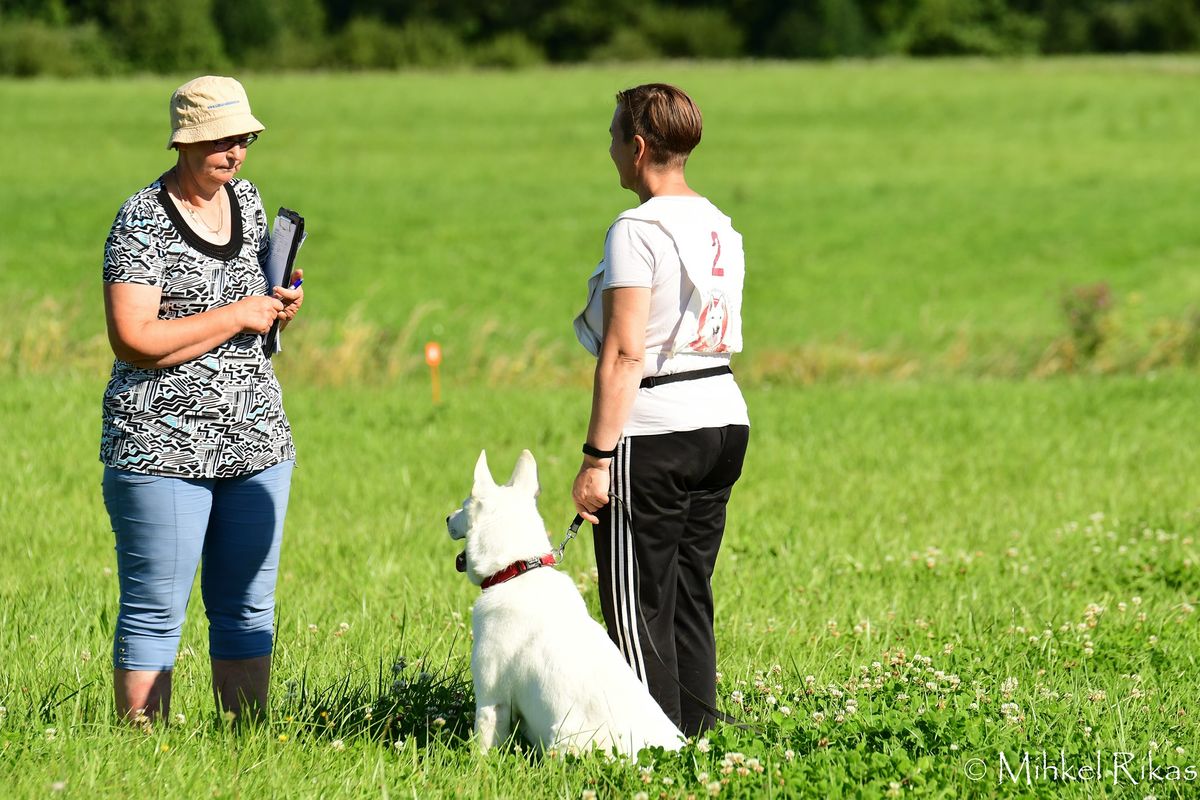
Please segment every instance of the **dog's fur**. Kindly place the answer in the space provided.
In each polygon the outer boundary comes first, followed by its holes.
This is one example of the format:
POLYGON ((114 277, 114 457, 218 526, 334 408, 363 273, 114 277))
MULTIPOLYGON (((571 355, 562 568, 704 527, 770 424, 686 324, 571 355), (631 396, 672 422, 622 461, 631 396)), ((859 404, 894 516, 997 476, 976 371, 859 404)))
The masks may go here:
MULTIPOLYGON (((684 743, 681 731, 669 720, 621 656, 601 626, 592 619, 572 579, 552 567, 540 567, 484 590, 473 606, 472 674, 476 693, 475 730, 479 746, 486 750, 508 739, 514 723, 530 743, 545 748, 594 747, 630 755, 649 745, 675 750, 684 743)), ((471 496, 446 520, 451 539, 465 539, 465 572, 475 585, 516 561, 540 557, 552 549, 536 504, 538 485, 535 460, 527 449, 521 454, 509 483, 498 487, 489 472, 485 452, 477 459, 471 496)))

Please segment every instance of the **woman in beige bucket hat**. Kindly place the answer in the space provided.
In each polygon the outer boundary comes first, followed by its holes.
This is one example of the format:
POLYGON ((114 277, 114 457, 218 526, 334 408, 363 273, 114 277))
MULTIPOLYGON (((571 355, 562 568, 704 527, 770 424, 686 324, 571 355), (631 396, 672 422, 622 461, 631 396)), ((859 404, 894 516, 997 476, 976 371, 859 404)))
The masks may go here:
POLYGON ((177 151, 175 166, 124 202, 106 241, 103 274, 107 325, 115 361, 104 399, 100 458, 104 465, 103 492, 116 540, 120 603, 114 639, 114 686, 117 714, 137 722, 169 715, 172 671, 193 578, 200 563, 215 697, 219 710, 257 715, 266 708, 273 640, 275 578, 295 452, 280 387, 261 341, 276 321, 285 326, 303 305, 302 288, 268 286, 263 267, 270 243, 267 221, 257 188, 236 176, 263 126, 253 115, 243 86, 231 77, 204 76, 182 85, 170 97, 171 147, 177 151))

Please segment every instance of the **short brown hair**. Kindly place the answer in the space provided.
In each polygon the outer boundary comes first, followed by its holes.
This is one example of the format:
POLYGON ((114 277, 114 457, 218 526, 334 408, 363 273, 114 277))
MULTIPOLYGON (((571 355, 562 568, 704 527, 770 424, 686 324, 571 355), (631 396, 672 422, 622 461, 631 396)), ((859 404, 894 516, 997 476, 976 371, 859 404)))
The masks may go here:
POLYGON ((668 84, 650 83, 623 90, 615 95, 620 110, 618 115, 626 143, 639 134, 649 147, 652 163, 662 165, 674 162, 685 163, 690 153, 700 143, 702 132, 702 116, 698 107, 682 89, 668 84))

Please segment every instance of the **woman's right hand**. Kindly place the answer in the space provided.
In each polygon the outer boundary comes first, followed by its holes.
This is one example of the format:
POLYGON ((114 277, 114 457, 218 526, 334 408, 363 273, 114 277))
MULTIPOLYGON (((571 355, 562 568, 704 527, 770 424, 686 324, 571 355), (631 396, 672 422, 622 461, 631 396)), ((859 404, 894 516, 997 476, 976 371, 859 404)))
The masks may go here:
POLYGON ((241 331, 246 333, 267 334, 284 306, 280 300, 274 297, 262 295, 252 295, 243 298, 232 305, 235 321, 241 331))

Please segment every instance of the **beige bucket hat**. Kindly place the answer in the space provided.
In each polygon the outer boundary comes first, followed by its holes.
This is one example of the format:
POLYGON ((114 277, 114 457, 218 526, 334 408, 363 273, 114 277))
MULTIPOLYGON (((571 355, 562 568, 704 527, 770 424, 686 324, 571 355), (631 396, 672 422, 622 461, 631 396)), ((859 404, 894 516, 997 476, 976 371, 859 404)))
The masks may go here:
POLYGON ((170 105, 172 132, 166 148, 171 149, 175 144, 216 140, 264 130, 265 126, 252 115, 247 95, 241 83, 232 77, 212 76, 201 76, 181 86, 172 94, 170 105))

